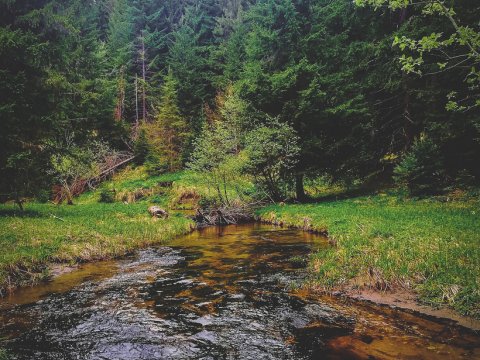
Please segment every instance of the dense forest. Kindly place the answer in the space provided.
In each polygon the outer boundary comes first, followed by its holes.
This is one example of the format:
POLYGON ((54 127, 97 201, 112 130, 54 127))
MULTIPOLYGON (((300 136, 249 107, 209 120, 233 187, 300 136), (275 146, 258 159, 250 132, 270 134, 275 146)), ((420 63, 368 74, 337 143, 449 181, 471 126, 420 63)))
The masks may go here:
POLYGON ((0 323, 0 359, 139 358, 238 358, 471 359, 480 355, 480 0, 0 0, 0 323))
POLYGON ((449 188, 473 185, 480 180, 479 30, 480 6, 475 0, 428 1, 413 5, 408 1, 388 0, 164 0, 17 1, 3 0, 0 6, 0 113, 2 128, 0 136, 0 185, 3 198, 46 197, 55 184, 68 184, 78 177, 98 170, 91 165, 103 161, 107 155, 133 153, 138 164, 144 163, 152 174, 187 167, 220 175, 237 171, 254 176, 258 184, 272 200, 305 199, 304 182, 319 176, 330 182, 359 183, 397 183, 408 188, 413 195, 437 193, 449 188))

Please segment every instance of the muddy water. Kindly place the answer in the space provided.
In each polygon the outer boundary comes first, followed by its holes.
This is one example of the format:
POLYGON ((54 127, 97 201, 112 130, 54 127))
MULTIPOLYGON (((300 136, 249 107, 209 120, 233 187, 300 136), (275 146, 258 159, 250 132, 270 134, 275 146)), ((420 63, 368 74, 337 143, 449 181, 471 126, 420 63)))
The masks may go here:
POLYGON ((296 289, 304 279, 306 261, 311 251, 329 247, 324 238, 293 230, 280 230, 264 225, 246 225, 206 229, 178 239, 169 245, 146 249, 121 260, 86 265, 77 270, 59 276, 49 283, 22 290, 0 302, 0 348, 6 348, 11 359, 313 359, 480 359, 480 336, 474 333, 401 312, 346 302, 330 298, 318 298, 296 289))

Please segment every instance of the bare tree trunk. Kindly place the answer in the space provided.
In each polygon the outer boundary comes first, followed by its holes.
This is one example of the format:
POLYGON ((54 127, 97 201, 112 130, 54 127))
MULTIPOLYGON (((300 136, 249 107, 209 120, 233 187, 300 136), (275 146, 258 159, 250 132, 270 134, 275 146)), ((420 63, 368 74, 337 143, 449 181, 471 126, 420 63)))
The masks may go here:
POLYGON ((400 13, 400 17, 399 19, 400 25, 404 23, 406 19, 407 15, 407 9, 406 7, 402 9, 401 9, 400 13))
POLYGON ((135 78, 135 100, 136 114, 135 125, 134 134, 133 134, 135 139, 136 138, 138 133, 139 122, 139 118, 138 99, 138 78, 136 73, 135 78))
POLYGON ((124 72, 125 68, 123 65, 120 69, 119 77, 118 82, 118 92, 116 108, 115 113, 115 120, 117 121, 121 121, 123 117, 124 104, 125 100, 125 85, 124 72))
POLYGON ((295 177, 296 198, 296 200, 301 202, 306 200, 307 196, 306 196, 303 184, 304 175, 300 173, 297 173, 295 177))
MULTIPOLYGON (((71 188, 67 181, 63 181, 63 190, 65 193, 65 198, 67 202, 68 205, 73 205, 73 196, 71 188)), ((75 183, 75 180, 73 180, 72 183, 75 183)))
POLYGON ((146 56, 145 49, 145 45, 143 31, 142 33, 141 39, 142 45, 141 55, 142 65, 142 81, 143 79, 142 88, 142 117, 144 123, 146 120, 147 115, 146 102, 146 69, 145 60, 146 56))
POLYGON ((14 201, 16 205, 17 204, 20 210, 21 211, 23 212, 24 211, 23 202, 21 198, 19 196, 17 192, 15 192, 15 197, 14 201))

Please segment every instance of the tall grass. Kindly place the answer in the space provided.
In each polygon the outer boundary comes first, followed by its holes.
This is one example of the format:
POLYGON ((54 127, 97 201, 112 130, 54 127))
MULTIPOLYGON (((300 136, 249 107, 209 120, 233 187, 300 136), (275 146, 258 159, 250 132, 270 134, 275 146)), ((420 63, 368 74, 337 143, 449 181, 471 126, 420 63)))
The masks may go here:
POLYGON ((6 360, 8 359, 8 355, 6 350, 1 348, 0 349, 0 360, 6 360))
MULTIPOLYGON (((192 221, 178 214, 172 214, 167 220, 153 219, 146 210, 153 199, 146 198, 138 202, 130 203, 117 202, 109 204, 99 203, 99 190, 82 195, 75 202, 75 206, 31 203, 26 204, 26 211, 22 212, 10 205, 0 205, 0 214, 0 286, 1 291, 19 284, 32 282, 47 275, 45 264, 51 262, 76 262, 107 258, 122 255, 136 248, 169 240, 175 236, 189 232, 194 225, 192 221)), ((144 171, 128 170, 104 185, 123 189, 148 188, 161 182, 172 181, 179 178, 179 174, 151 178, 143 176, 144 171)), ((167 203, 166 196, 162 196, 161 200, 167 203)))
POLYGON ((381 195, 337 201, 329 201, 316 204, 276 206, 271 206, 263 209, 258 213, 264 221, 281 222, 285 225, 303 227, 309 223, 314 230, 327 231, 334 246, 327 250, 320 251, 312 256, 311 263, 316 275, 316 282, 328 289, 340 286, 365 285, 383 289, 399 287, 411 289, 417 292, 423 302, 433 305, 447 304, 461 313, 480 318, 480 205, 478 200, 446 202, 431 200, 403 200, 395 196, 381 195))

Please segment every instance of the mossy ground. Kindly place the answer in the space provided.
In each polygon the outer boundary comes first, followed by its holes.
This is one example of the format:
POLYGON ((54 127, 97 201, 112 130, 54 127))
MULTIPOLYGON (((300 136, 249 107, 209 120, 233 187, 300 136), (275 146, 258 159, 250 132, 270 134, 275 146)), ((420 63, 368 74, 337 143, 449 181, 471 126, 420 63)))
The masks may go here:
POLYGON ((421 301, 433 305, 447 304, 463 314, 480 318, 480 203, 478 196, 465 199, 431 199, 419 200, 407 199, 394 195, 382 194, 342 200, 325 201, 317 203, 266 207, 258 212, 262 220, 273 222, 281 222, 286 226, 304 227, 309 225, 315 230, 327 232, 334 245, 329 249, 320 251, 312 256, 311 262, 316 284, 329 289, 363 283, 382 289, 401 287, 411 289, 417 293, 421 301))

